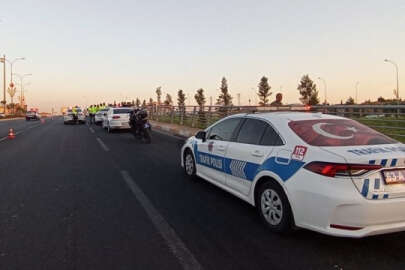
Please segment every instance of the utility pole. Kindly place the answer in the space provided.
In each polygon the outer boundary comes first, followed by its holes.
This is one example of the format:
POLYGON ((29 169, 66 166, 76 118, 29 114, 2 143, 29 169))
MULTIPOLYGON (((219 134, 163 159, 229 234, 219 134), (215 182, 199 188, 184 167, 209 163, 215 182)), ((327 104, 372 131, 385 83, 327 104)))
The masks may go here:
POLYGON ((358 89, 359 83, 357 80, 355 87, 356 90, 355 95, 355 103, 358 104, 358 89))
POLYGON ((241 95, 239 92, 237 95, 238 102, 238 106, 242 106, 240 104, 240 99, 241 95))
POLYGON ((4 115, 6 115, 6 57, 4 54, 1 62, 3 62, 3 101, 4 115))
POLYGON ((396 90, 395 92, 396 98, 398 102, 399 105, 399 71, 398 64, 395 62, 391 60, 387 59, 386 59, 383 61, 390 63, 395 67, 396 73, 396 90))

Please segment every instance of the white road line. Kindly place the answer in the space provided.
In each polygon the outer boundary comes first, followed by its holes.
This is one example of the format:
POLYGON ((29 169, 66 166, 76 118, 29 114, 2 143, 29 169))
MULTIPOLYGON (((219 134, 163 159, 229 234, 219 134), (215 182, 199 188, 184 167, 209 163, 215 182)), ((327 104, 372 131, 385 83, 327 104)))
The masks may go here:
POLYGON ((1 137, 0 142, 6 140, 8 137, 7 136, 2 138, 1 137))
POLYGON ((122 170, 121 174, 123 178, 139 202, 141 204, 155 227, 165 240, 171 251, 185 270, 192 269, 203 269, 203 268, 173 229, 157 210, 143 192, 138 186, 126 170, 122 170))
POLYGON ((102 147, 104 151, 109 152, 110 149, 109 149, 99 137, 96 138, 96 139, 99 143, 101 147, 102 147))
POLYGON ((95 133, 94 129, 91 127, 89 127, 89 130, 92 132, 90 133, 95 133))

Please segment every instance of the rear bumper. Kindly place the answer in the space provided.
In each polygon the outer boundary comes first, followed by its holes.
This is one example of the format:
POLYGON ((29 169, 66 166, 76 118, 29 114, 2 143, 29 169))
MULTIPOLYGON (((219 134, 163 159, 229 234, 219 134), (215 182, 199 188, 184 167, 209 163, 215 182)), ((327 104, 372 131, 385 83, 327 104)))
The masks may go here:
POLYGON ((113 129, 130 129, 130 127, 129 122, 115 121, 110 121, 109 124, 110 128, 113 129))
POLYGON ((350 237, 358 238, 368 236, 396 232, 401 231, 405 231, 405 198, 377 200, 369 200, 363 197, 358 191, 350 179, 333 179, 316 175, 305 170, 300 170, 294 178, 286 182, 287 191, 291 206, 294 213, 295 222, 297 226, 335 236, 350 237))
POLYGON ((330 221, 331 224, 341 224, 361 228, 357 230, 346 230, 330 228, 330 226, 328 229, 332 234, 353 237, 361 237, 389 233, 401 231, 405 231, 405 199, 389 199, 381 201, 371 201, 362 198, 360 203, 354 204, 344 204, 336 205, 331 214, 330 221))

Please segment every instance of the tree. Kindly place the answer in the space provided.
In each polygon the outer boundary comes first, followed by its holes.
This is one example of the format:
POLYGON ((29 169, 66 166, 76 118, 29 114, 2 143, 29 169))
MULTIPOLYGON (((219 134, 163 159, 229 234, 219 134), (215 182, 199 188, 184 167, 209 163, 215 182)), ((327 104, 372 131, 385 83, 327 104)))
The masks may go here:
POLYGON ((384 103, 386 101, 381 95, 377 100, 377 102, 382 103, 384 103))
POLYGON ((206 99, 204 94, 204 90, 201 88, 197 90, 197 92, 194 97, 196 101, 199 106, 198 117, 198 121, 200 125, 200 128, 202 128, 206 126, 206 119, 204 111, 204 106, 206 102, 206 99))
POLYGON ((138 98, 136 98, 135 106, 136 105, 138 107, 140 107, 141 103, 140 99, 138 98))
POLYGON ((268 78, 264 76, 263 76, 260 81, 258 85, 258 91, 257 95, 258 95, 260 102, 258 103, 262 106, 266 106, 269 101, 268 97, 273 93, 271 92, 270 91, 271 87, 268 82, 268 78))
POLYGON ((162 96, 161 86, 159 86, 160 87, 157 87, 156 92, 157 98, 157 102, 159 106, 161 103, 161 94, 162 96))
POLYGON ((319 104, 318 92, 316 88, 316 84, 312 81, 308 75, 304 75, 301 79, 299 84, 297 88, 299 90, 301 97, 300 99, 303 104, 308 105, 315 105, 319 104))
POLYGON ((142 103, 142 107, 145 108, 147 106, 145 98, 142 103))
POLYGON ((201 88, 197 90, 197 92, 194 97, 195 97, 195 99, 200 108, 200 110, 202 110, 204 105, 205 105, 206 101, 204 93, 204 90, 201 88))
POLYGON ((149 105, 153 105, 154 102, 152 98, 150 98, 149 101, 149 105))
POLYGON ((177 103, 179 107, 184 107, 185 105, 186 96, 183 91, 184 90, 179 89, 177 95, 177 103))
POLYGON ((173 102, 172 99, 171 95, 169 93, 168 95, 167 93, 166 98, 164 102, 165 105, 167 106, 171 106, 173 102))
POLYGON ((229 93, 228 88, 227 81, 225 77, 223 77, 221 82, 221 86, 220 89, 221 93, 217 99, 217 104, 219 105, 228 106, 232 105, 232 97, 229 93))
POLYGON ((350 97, 349 97, 345 103, 347 105, 354 105, 355 103, 354 98, 350 97))

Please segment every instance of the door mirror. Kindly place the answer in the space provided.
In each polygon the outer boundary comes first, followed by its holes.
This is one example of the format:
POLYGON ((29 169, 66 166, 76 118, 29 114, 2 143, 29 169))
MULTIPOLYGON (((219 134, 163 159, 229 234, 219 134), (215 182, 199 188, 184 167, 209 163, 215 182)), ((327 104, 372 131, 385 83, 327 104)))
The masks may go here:
POLYGON ((107 113, 102 114, 105 116, 107 116, 107 113))
POLYGON ((205 131, 199 131, 195 136, 195 138, 200 139, 204 142, 206 141, 206 135, 207 135, 205 131))

